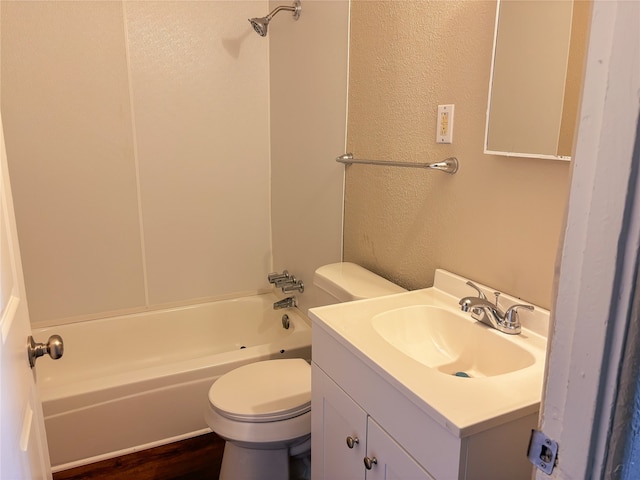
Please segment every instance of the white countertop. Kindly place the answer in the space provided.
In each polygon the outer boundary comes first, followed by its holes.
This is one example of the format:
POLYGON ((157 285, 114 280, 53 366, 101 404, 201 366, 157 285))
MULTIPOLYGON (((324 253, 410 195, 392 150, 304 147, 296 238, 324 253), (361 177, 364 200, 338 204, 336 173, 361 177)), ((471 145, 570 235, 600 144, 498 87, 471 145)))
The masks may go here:
MULTIPOLYGON (((315 328, 321 328, 348 349, 433 419, 458 437, 464 437, 509 420, 537 412, 541 398, 546 354, 546 333, 548 325, 549 312, 538 307, 532 312, 521 312, 523 328, 520 335, 507 335, 489 327, 489 334, 507 337, 512 342, 531 353, 535 359, 532 365, 513 372, 489 377, 465 378, 445 374, 433 368, 428 367, 398 350, 379 335, 371 325, 371 319, 378 314, 403 307, 419 305, 430 305, 451 310, 468 318, 468 322, 477 322, 459 310, 458 300, 464 296, 475 296, 474 290, 465 285, 466 279, 439 269, 436 275, 434 287, 382 297, 310 309, 309 313, 315 328), (529 328, 531 324, 535 327, 536 332, 529 328)), ((527 303, 503 294, 499 301, 503 310, 515 303, 527 303)), ((492 289, 482 286, 488 296, 492 289)))

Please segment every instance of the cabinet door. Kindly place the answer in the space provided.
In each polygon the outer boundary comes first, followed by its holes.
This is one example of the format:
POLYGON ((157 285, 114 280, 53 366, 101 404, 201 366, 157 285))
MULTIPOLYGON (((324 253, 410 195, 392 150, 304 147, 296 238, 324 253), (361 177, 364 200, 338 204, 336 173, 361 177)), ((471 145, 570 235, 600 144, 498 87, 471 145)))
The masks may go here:
POLYGON ((369 416, 368 421, 367 454, 365 459, 365 463, 369 462, 371 468, 366 471, 366 480, 433 480, 433 478, 397 443, 369 416))
POLYGON ((366 477, 363 461, 366 452, 367 414, 334 382, 316 365, 312 363, 312 480, 362 480, 366 477))

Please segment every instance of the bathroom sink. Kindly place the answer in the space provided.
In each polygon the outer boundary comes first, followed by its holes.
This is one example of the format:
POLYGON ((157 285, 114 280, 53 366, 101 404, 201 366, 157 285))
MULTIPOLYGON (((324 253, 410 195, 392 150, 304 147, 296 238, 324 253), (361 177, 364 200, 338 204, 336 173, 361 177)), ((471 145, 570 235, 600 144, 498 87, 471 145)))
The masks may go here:
MULTIPOLYGON (((378 445, 380 458, 384 455, 376 433, 380 427, 402 454, 398 456, 417 462, 426 470, 412 470, 403 477, 438 478, 527 478, 532 468, 522 453, 526 450, 532 428, 537 425, 543 385, 549 312, 536 306, 518 313, 519 334, 507 334, 472 318, 472 312, 462 312, 460 301, 474 292, 469 279, 437 269, 432 287, 344 303, 311 308, 309 314, 313 324, 312 390, 319 406, 311 422, 328 431, 344 422, 349 432, 368 432, 369 443, 378 445), (522 459, 521 472, 512 470, 522 459)), ((522 299, 500 293, 500 311, 524 304, 522 299)), ((490 293, 497 290, 472 282, 477 291, 490 293)))
MULTIPOLYGON (((458 437, 462 438, 528 415, 537 415, 541 398, 545 366, 549 312, 537 306, 533 310, 520 312, 521 334, 508 335, 473 319, 470 314, 460 311, 459 300, 470 293, 468 279, 437 269, 433 287, 385 296, 309 309, 314 327, 313 351, 316 363, 321 362, 341 381, 350 382, 353 371, 350 365, 354 359, 366 366, 362 382, 352 382, 372 404, 371 408, 378 409, 381 404, 396 404, 396 400, 380 399, 371 393, 374 379, 379 378, 392 385, 393 391, 410 399, 410 403, 458 437)), ((501 308, 505 309, 524 300, 503 293, 500 297, 501 308)), ((399 412, 393 418, 400 418, 406 412, 399 412)), ((490 287, 484 287, 488 293, 496 290, 490 287)))
POLYGON ((491 377, 506 374, 529 367, 535 363, 535 357, 529 352, 513 342, 504 334, 498 332, 472 319, 468 315, 431 305, 414 305, 386 311, 375 315, 371 320, 371 325, 376 333, 393 347, 414 360, 443 374, 466 378, 491 377))

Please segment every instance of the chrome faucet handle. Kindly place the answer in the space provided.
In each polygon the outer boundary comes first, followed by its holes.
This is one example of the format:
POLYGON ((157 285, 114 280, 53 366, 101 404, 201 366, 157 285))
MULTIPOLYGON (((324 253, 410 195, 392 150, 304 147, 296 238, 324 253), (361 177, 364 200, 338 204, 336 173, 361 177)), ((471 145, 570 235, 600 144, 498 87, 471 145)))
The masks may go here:
POLYGON ((283 270, 282 274, 276 273, 278 272, 269 273, 268 276, 268 282, 272 284, 274 284, 279 281, 288 279, 289 277, 289 273, 287 270, 283 270))
POLYGON ((535 310, 532 305, 522 304, 517 304, 508 308, 504 316, 504 320, 505 324, 510 325, 520 325, 519 317, 518 312, 519 309, 525 309, 531 311, 535 310))
MULTIPOLYGON (((478 307, 472 307, 471 310, 471 315, 473 319, 486 323, 489 321, 486 317, 486 312, 482 308, 478 307)), ((480 288, 470 280, 465 284, 476 290, 477 294, 480 299, 486 300, 486 296, 480 288)))
POLYGON ((286 278, 283 278, 275 281, 274 284, 276 288, 281 288, 288 285, 292 285, 296 284, 297 280, 295 276, 291 275, 286 278))
POLYGON ((477 291, 478 295, 478 297, 482 299, 486 299, 486 297, 485 295, 480 288, 471 281, 467 281, 466 284, 467 285, 473 288, 477 291))
POLYGON ((283 293, 289 293, 295 290, 297 290, 301 293, 305 292, 304 291, 304 284, 303 282, 298 280, 297 282, 287 284, 282 286, 281 289, 283 293))

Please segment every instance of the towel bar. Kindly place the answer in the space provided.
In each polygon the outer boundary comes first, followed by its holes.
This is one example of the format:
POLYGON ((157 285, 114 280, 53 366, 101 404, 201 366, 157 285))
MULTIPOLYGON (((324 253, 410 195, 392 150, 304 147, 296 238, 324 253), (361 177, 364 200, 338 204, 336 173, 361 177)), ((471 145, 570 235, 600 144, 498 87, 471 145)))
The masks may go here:
POLYGON ((352 153, 347 153, 337 157, 336 161, 345 165, 358 164, 404 167, 413 168, 435 169, 450 174, 456 173, 458 169, 458 160, 454 157, 447 158, 439 162, 431 163, 423 163, 386 161, 378 160, 355 159, 352 153))

